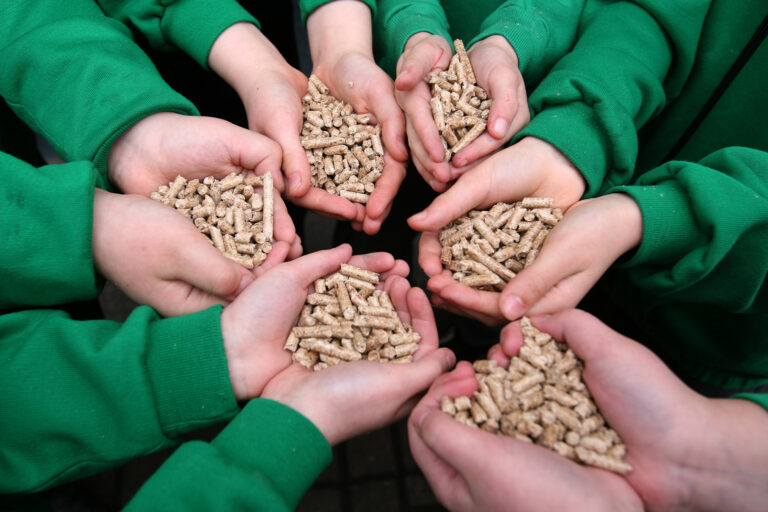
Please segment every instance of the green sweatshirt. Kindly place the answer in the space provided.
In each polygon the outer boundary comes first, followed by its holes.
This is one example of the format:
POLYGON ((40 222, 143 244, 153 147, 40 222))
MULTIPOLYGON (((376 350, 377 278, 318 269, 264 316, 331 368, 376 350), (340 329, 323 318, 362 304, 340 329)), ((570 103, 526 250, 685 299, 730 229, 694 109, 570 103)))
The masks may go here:
MULTIPOLYGON (((335 0, 299 0, 299 8, 302 21, 306 23, 307 17, 316 9, 335 0)), ((367 5, 371 10, 374 17, 376 13, 377 4, 376 0, 359 0, 367 5)))
POLYGON ((165 319, 146 306, 137 308, 123 324, 109 321, 74 321, 54 306, 59 303, 95 298, 100 290, 92 256, 93 190, 102 181, 91 162, 79 162, 34 168, 13 157, 0 153, 0 224, 3 233, 0 266, 4 278, 0 288, 0 386, 4 390, 0 416, 0 493, 32 493, 117 466, 139 456, 176 445, 185 433, 237 417, 212 443, 186 443, 144 487, 136 500, 136 509, 154 508, 147 503, 178 503, 197 497, 183 508, 211 509, 216 502, 223 510, 247 503, 252 510, 262 503, 274 504, 274 509, 291 509, 330 458, 330 446, 311 423, 289 408, 264 400, 253 401, 240 413, 232 391, 221 335, 219 305, 195 314, 165 319))

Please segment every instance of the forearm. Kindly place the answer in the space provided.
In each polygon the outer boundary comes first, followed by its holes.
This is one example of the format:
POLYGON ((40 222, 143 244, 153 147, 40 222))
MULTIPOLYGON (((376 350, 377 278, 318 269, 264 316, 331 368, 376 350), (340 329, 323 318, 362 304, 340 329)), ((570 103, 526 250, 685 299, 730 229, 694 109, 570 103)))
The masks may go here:
POLYGON ((0 493, 32 492, 114 467, 134 458, 174 444, 181 434, 231 418, 237 410, 230 382, 220 334, 219 307, 183 317, 163 319, 146 306, 135 310, 124 324, 105 321, 77 322, 59 311, 36 310, 7 314, 0 317, 0 387, 5 391, 0 406, 0 434, 3 455, 0 459, 0 493))
POLYGON ((246 22, 258 28, 258 22, 235 0, 228 0, 213 2, 206 0, 173 0, 169 1, 151 0, 96 0, 107 15, 135 28, 146 36, 151 45, 159 49, 178 48, 187 53, 203 67, 208 67, 208 58, 211 48, 218 37, 229 27, 239 22, 246 22))
POLYGON ((210 443, 196 441, 183 444, 147 482, 129 504, 125 510, 163 509, 168 510, 238 510, 243 509, 276 510, 293 510, 304 493, 331 459, 330 447, 320 432, 305 418, 290 408, 267 399, 257 399, 250 402, 236 418, 210 443))
POLYGON ((314 10, 307 20, 307 27, 312 61, 315 68, 338 60, 338 56, 351 52, 362 53, 373 60, 371 17, 371 11, 366 4, 358 0, 336 0, 314 10))

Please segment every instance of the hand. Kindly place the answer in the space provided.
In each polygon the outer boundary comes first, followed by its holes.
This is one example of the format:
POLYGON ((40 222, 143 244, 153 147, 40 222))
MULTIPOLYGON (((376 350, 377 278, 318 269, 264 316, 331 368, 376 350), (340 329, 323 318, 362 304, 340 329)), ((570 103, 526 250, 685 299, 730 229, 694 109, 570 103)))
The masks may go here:
POLYGON ((585 181, 574 165, 550 144, 529 136, 516 144, 499 152, 474 165, 464 174, 444 193, 437 197, 427 209, 409 218, 408 223, 413 229, 426 232, 421 237, 419 249, 419 264, 429 277, 428 287, 433 293, 432 300, 435 305, 457 313, 472 316, 489 325, 501 322, 504 318, 499 308, 499 293, 478 291, 461 284, 452 279, 450 271, 443 269, 440 259, 439 229, 472 209, 484 209, 500 201, 516 201, 528 196, 552 197, 556 206, 565 209, 577 201, 585 191, 585 181))
POLYGON ((315 372, 295 363, 272 379, 261 396, 278 401, 293 408, 312 421, 332 445, 357 435, 383 426, 404 417, 416 403, 418 394, 424 391, 435 378, 453 366, 455 358, 449 349, 438 349, 438 335, 432 310, 423 291, 410 286, 404 277, 393 277, 384 282, 384 289, 388 292, 401 319, 411 324, 421 336, 419 349, 414 355, 414 362, 406 364, 388 364, 369 361, 355 361, 333 366, 319 372, 315 372))
MULTIPOLYGON (((452 169, 461 168, 484 156, 491 154, 507 142, 530 121, 530 115, 525 84, 518 67, 518 59, 516 53, 505 37, 494 35, 478 41, 467 51, 479 86, 487 90, 492 102, 488 122, 487 131, 455 155, 451 162, 452 169)), ((457 170, 452 173, 452 178, 458 177, 463 171, 457 170)))
MULTIPOLYGON (((237 23, 226 29, 215 41, 209 55, 209 66, 237 91, 245 107, 250 129, 265 135, 278 143, 282 150, 282 167, 288 181, 286 193, 290 199, 302 197, 310 191, 310 166, 300 140, 300 135, 303 119, 301 100, 307 90, 307 77, 298 70, 290 66, 270 41, 252 23, 237 23)), ((350 208, 341 208, 338 215, 354 215, 350 208)))
MULTIPOLYGON (((136 302, 149 305, 165 316, 174 316, 202 310, 215 304, 227 304, 254 279, 251 273, 239 265, 227 259, 200 234, 194 224, 180 214, 161 204, 144 197, 109 193, 100 189, 94 189, 93 254, 97 271, 114 283, 136 302)), ((269 256, 270 263, 285 258, 288 247, 284 242, 277 242, 269 256)))
POLYGON ((425 32, 419 32, 410 37, 397 63, 397 77, 395 81, 395 96, 406 117, 406 130, 413 162, 420 175, 436 192, 443 192, 452 177, 451 167, 445 160, 445 151, 433 117, 430 104, 431 94, 430 87, 423 79, 432 72, 446 70, 453 54, 450 45, 443 37, 425 32))
MULTIPOLYGON (((368 6, 360 2, 337 1, 324 4, 313 11, 307 19, 307 29, 315 74, 328 86, 333 96, 352 105, 356 112, 372 114, 374 122, 380 122, 385 153, 383 174, 376 183, 376 188, 365 206, 362 219, 353 219, 352 227, 375 235, 391 209, 392 202, 404 178, 408 155, 405 143, 405 127, 404 117, 395 99, 392 80, 374 61, 372 49, 371 14, 368 6)), ((326 203, 325 198, 319 207, 326 203)))
POLYGON ((239 400, 253 398, 260 395, 268 381, 291 364, 291 354, 283 348, 286 339, 297 318, 312 284, 317 279, 338 270, 342 263, 348 263, 380 273, 383 281, 391 276, 408 274, 408 265, 386 253, 374 253, 362 256, 351 257, 351 247, 345 244, 331 250, 319 251, 269 269, 261 274, 258 279, 244 290, 223 312, 221 318, 222 335, 234 394, 239 400))
POLYGON ((413 457, 423 472, 438 499, 446 508, 456 511, 474 510, 495 511, 510 510, 511 505, 516 511, 553 510, 578 510, 591 511, 642 510, 640 499, 621 476, 599 469, 579 465, 547 449, 511 438, 492 434, 463 425, 440 410, 440 401, 443 396, 471 395, 477 388, 473 367, 467 362, 460 362, 454 371, 438 378, 413 411, 408 422, 409 441, 413 457))
MULTIPOLYGON (((619 434, 627 447, 626 459, 634 468, 625 478, 643 500, 647 510, 763 510, 768 499, 768 443, 747 441, 763 438, 768 426, 768 415, 764 409, 749 401, 728 399, 707 399, 688 388, 648 349, 612 330, 590 315, 577 310, 569 310, 550 316, 532 318, 536 327, 567 343, 585 363, 583 377, 600 410, 608 422, 619 434)), ((517 354, 522 343, 519 324, 515 322, 502 331, 501 346, 507 358, 517 354)))
POLYGON ((572 206, 547 237, 541 251, 532 265, 519 273, 510 281, 501 294, 499 306, 502 313, 508 320, 514 320, 525 314, 548 314, 575 307, 605 272, 620 256, 638 245, 642 239, 643 221, 640 208, 630 196, 618 193, 581 201, 572 206))

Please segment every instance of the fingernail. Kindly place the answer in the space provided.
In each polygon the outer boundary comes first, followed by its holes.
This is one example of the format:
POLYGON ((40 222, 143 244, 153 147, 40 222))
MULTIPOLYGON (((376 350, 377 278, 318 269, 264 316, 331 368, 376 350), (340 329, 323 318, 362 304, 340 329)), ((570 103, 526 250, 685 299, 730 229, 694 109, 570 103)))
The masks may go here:
POLYGON ((431 413, 431 409, 423 407, 414 411, 413 415, 413 419, 414 423, 417 426, 420 430, 424 421, 431 413))
POLYGON ((525 306, 521 298, 517 296, 511 295, 502 299, 501 306, 502 312, 507 319, 514 320, 521 316, 525 311, 525 306))
POLYGON ((503 118, 497 118, 493 124, 494 130, 498 135, 499 138, 505 135, 507 130, 508 124, 503 118))
POLYGON ((289 187, 292 193, 296 194, 301 186, 301 179, 299 175, 297 174, 292 174, 289 178, 289 187))
POLYGON ((247 274, 242 277, 239 286, 236 292, 235 293, 236 297, 238 295, 248 287, 254 280, 253 276, 249 274, 247 274))

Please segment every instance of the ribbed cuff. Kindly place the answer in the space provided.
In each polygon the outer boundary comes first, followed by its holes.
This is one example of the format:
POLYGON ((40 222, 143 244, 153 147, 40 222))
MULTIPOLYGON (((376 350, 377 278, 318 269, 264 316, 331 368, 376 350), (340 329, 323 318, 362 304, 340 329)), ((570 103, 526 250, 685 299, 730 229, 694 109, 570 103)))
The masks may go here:
POLYGON ((748 393, 740 393, 731 396, 730 398, 735 399, 742 399, 751 401, 762 407, 768 411, 768 394, 748 393))
POLYGON ((160 420, 164 433, 170 437, 176 437, 184 433, 229 419, 237 413, 238 407, 232 388, 221 334, 220 315, 222 310, 221 306, 215 306, 197 313, 166 319, 152 323, 150 337, 152 341, 147 356, 147 366, 160 420))
POLYGON ((255 399, 248 403, 244 408, 212 442, 217 449, 227 452, 234 460, 242 462, 245 467, 253 467, 257 460, 261 473, 272 476, 274 486, 282 496, 296 497, 296 503, 289 503, 292 509, 298 504, 298 498, 302 496, 332 459, 331 448, 324 436, 308 419, 293 409, 277 402, 266 399, 255 399), (271 456, 265 457, 265 452, 271 456))
MULTIPOLYGON (((307 17, 316 9, 324 5, 333 1, 334 0, 300 0, 299 5, 301 18, 303 23, 306 24, 307 17)), ((376 0, 359 0, 366 4, 371 10, 372 17, 376 15, 376 0)))
POLYGON ((609 139, 602 132, 597 114, 586 103, 573 102, 567 104, 548 107, 535 115, 529 124, 514 137, 513 142, 516 142, 527 136, 533 136, 548 142, 559 150, 572 162, 585 178, 587 185, 583 198, 595 197, 604 185, 608 163, 606 155, 609 139))
POLYGON ((223 31, 236 23, 243 22, 252 23, 260 28, 258 21, 235 0, 220 1, 198 0, 181 0, 173 3, 168 7, 162 19, 162 30, 172 42, 199 63, 203 68, 208 69, 208 56, 215 41, 223 31))
POLYGON ((443 9, 430 5, 405 7, 388 14, 385 19, 377 19, 374 34, 377 39, 377 49, 382 51, 379 64, 387 73, 394 77, 396 72, 397 63, 410 37, 419 32, 426 32, 444 37, 452 47, 452 39, 448 29, 448 23, 443 9))
POLYGON ((632 258, 622 265, 622 269, 649 263, 666 266, 674 265, 680 258, 691 250, 698 243, 699 229, 691 210, 689 199, 684 189, 676 181, 668 180, 652 185, 621 186, 610 189, 608 193, 621 192, 630 195, 637 203, 641 210, 643 221, 643 234, 641 242, 632 258))

